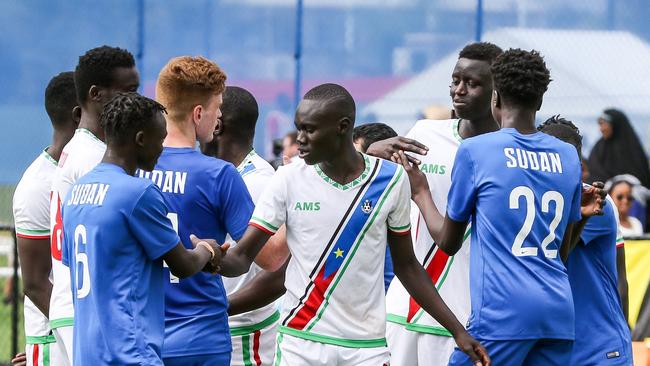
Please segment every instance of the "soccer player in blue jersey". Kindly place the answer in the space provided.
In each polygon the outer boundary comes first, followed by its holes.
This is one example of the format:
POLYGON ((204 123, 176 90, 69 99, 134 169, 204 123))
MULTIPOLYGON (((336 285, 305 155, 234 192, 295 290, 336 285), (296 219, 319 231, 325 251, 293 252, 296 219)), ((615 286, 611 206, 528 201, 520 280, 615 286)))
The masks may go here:
POLYGON ((104 129, 107 146, 106 152, 100 164, 76 182, 62 203, 63 231, 62 263, 69 267, 75 313, 73 365, 162 365, 161 353, 164 331, 163 258, 177 277, 187 277, 203 269, 218 266, 221 252, 216 244, 194 239, 194 249, 185 249, 167 216, 168 211, 160 191, 152 182, 134 177, 136 169, 152 171, 162 150, 162 142, 166 134, 163 115, 164 107, 158 103, 135 93, 120 93, 109 102, 102 113, 100 121, 104 129))
MULTIPOLYGON (((459 250, 468 221, 472 221, 470 265, 471 313, 467 330, 485 345, 495 365, 569 365, 574 335, 574 310, 568 275, 560 256, 560 247, 572 238, 572 223, 580 221, 583 215, 600 213, 602 201, 595 190, 588 190, 583 196, 584 206, 581 211, 580 161, 572 146, 537 131, 535 127, 535 116, 550 81, 550 74, 539 53, 511 49, 496 58, 491 67, 494 83, 491 111, 502 130, 481 135, 462 142, 455 158, 446 216, 442 217, 431 200, 427 207, 421 207, 434 221, 429 225, 437 245, 451 256, 459 250)), ((412 181, 424 179, 418 169, 411 166, 401 151, 397 157, 407 170, 412 181)), ((466 365, 471 361, 457 349, 450 358, 450 365, 466 365)), ((414 188, 414 196, 424 191, 419 192, 414 188)))
MULTIPOLYGON (((246 229, 253 210, 253 203, 243 180, 233 165, 222 160, 203 155, 196 147, 197 140, 202 143, 212 140, 215 128, 221 116, 222 94, 225 88, 226 75, 215 63, 202 57, 183 56, 171 59, 160 71, 156 87, 156 99, 167 107, 166 123, 168 133, 163 144, 164 149, 152 173, 140 171, 140 176, 151 180, 159 186, 169 210, 168 214, 185 247, 191 247, 190 234, 214 239, 222 245, 228 234, 235 240, 240 239, 246 229)), ((221 277, 204 273, 182 280, 165 270, 165 336, 163 355, 165 365, 229 365, 231 353, 231 338, 229 333, 226 292, 221 277)))
MULTIPOLYGON (((603 215, 588 219, 577 244, 569 255, 567 266, 575 306, 576 334, 570 365, 632 365, 631 335, 621 305, 621 300, 618 293, 617 249, 624 244, 619 234, 616 208, 612 200, 608 198, 609 203, 605 205, 603 215)), ((571 122, 554 116, 538 127, 538 130, 571 144, 577 149, 578 156, 581 156, 582 139, 577 128, 571 122)))

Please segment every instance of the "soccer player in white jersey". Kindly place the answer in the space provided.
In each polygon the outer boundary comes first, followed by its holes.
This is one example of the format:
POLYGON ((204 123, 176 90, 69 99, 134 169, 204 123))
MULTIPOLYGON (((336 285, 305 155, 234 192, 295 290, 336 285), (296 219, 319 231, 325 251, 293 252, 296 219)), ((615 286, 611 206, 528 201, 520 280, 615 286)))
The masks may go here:
POLYGON ((132 54, 123 49, 106 46, 102 46, 88 51, 80 58, 74 74, 77 99, 82 111, 79 127, 70 141, 64 148, 52 181, 50 211, 51 245, 53 286, 50 302, 50 325, 57 340, 57 346, 65 356, 67 364, 71 364, 74 315, 70 283, 69 270, 61 263, 61 243, 63 231, 61 216, 61 202, 77 179, 91 170, 100 162, 105 151, 104 134, 99 123, 100 114, 104 105, 118 92, 136 91, 139 85, 139 77, 132 54))
MULTIPOLYGON (((202 147, 203 153, 229 162, 236 166, 255 204, 275 172, 272 166, 255 152, 253 145, 255 128, 259 113, 257 103, 253 95, 245 89, 234 86, 227 86, 223 94, 222 116, 217 124, 213 140, 202 147)), ((273 302, 258 309, 229 317, 229 324, 233 348, 230 366, 271 365, 274 359, 277 328, 280 315, 273 302)), ((266 245, 256 258, 255 262, 263 262, 266 268, 272 271, 282 264, 288 256, 288 249, 284 242, 279 245, 266 245)), ((254 262, 247 274, 234 278, 222 278, 228 295, 240 289, 263 269, 254 262)), ((269 240, 280 240, 283 236, 277 233, 269 240)))
POLYGON ((24 302, 24 320, 26 347, 26 364, 30 366, 45 366, 59 363, 60 355, 57 348, 50 345, 55 342, 48 321, 52 284, 49 277, 51 271, 49 206, 51 182, 63 147, 70 140, 79 121, 73 73, 63 72, 51 79, 45 91, 45 108, 51 121, 54 132, 52 143, 31 164, 24 173, 16 188, 13 199, 13 211, 24 292, 26 296, 24 302))
MULTIPOLYGON (((457 119, 441 120, 419 120, 406 136, 434 149, 425 155, 415 154, 415 158, 421 161, 419 168, 427 178, 430 194, 419 196, 420 200, 433 200, 437 207, 446 207, 448 194, 451 183, 451 173, 456 153, 462 140, 499 129, 491 113, 492 77, 490 71, 491 62, 503 51, 492 43, 472 43, 462 49, 452 74, 450 93, 457 119)), ((387 339, 393 365, 442 365, 447 363, 455 345, 450 333, 429 315, 410 297, 400 281, 394 280, 387 294, 387 339)), ((445 302, 464 325, 470 314, 469 271, 469 239, 471 228, 467 229, 464 239, 465 245, 453 256, 448 255, 437 247, 427 227, 427 219, 418 208, 419 201, 413 201, 411 211, 411 221, 416 228, 412 233, 416 255, 445 302)), ((381 157, 390 158, 396 138, 375 144, 371 149, 382 152, 381 157)))
POLYGON ((247 271, 254 257, 267 240, 282 224, 286 224, 288 246, 292 256, 287 267, 286 284, 287 292, 284 300, 276 354, 276 365, 375 365, 388 364, 390 360, 385 338, 385 299, 383 281, 383 266, 386 243, 390 245, 395 272, 419 303, 451 332, 459 345, 476 363, 490 364, 489 358, 480 344, 471 338, 441 299, 413 252, 410 234, 409 207, 410 188, 403 169, 392 162, 368 156, 355 151, 352 138, 355 115, 355 102, 345 88, 335 84, 322 84, 306 93, 296 112, 300 160, 278 170, 259 200, 249 227, 244 236, 224 258, 221 273, 227 276, 237 276, 247 271))

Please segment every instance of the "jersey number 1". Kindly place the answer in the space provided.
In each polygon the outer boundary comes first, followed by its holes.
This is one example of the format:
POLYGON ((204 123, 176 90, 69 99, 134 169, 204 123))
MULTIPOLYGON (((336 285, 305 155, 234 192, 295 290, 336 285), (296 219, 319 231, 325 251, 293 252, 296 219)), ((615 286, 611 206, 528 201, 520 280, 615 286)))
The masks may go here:
MULTIPOLYGON (((512 247, 512 253, 516 256, 537 256, 538 251, 538 247, 523 247, 523 243, 532 229, 533 223, 535 219, 535 199, 533 191, 529 187, 523 186, 518 186, 511 191, 509 201, 509 209, 519 209, 519 202, 521 197, 525 198, 526 206, 526 216, 523 225, 514 240, 512 247)), ((558 253, 558 249, 548 249, 548 246, 555 240, 556 236, 555 231, 562 218, 564 202, 563 196, 558 191, 547 191, 542 196, 542 212, 548 213, 550 209, 550 201, 555 202, 555 215, 549 226, 549 233, 542 241, 541 246, 545 256, 552 259, 556 258, 558 253)))

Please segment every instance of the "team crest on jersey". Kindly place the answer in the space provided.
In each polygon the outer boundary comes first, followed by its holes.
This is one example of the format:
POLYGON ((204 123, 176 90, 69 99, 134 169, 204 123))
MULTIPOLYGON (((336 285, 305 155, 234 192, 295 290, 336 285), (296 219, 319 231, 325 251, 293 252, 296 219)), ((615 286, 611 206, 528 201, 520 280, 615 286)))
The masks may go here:
POLYGON ((362 205, 361 208, 362 212, 366 213, 364 214, 369 214, 372 210, 372 204, 370 200, 365 200, 362 205))

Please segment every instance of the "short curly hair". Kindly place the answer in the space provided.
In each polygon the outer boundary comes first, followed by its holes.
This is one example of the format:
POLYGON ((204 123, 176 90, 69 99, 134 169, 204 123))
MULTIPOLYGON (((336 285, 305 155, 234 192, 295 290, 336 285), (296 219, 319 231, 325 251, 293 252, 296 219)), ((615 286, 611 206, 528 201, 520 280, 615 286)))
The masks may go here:
POLYGON ((105 87, 111 86, 114 76, 114 70, 117 68, 130 68, 135 66, 135 61, 132 54, 128 51, 121 48, 108 46, 104 45, 90 50, 80 57, 74 73, 74 78, 76 89, 77 98, 80 105, 86 105, 89 89, 94 85, 105 87))
POLYGON ((314 87, 305 94, 303 98, 305 100, 311 100, 325 102, 329 104, 337 103, 335 107, 336 111, 339 112, 340 117, 347 117, 354 123, 356 115, 356 105, 354 100, 350 93, 343 86, 332 83, 326 83, 314 87))
POLYGON ((572 145, 577 149, 579 154, 581 154, 582 144, 582 137, 578 128, 570 121, 557 115, 555 115, 544 122, 537 127, 537 130, 557 138, 572 145))
POLYGON ((383 123, 369 123, 367 124, 361 125, 354 128, 353 133, 353 141, 357 142, 358 139, 363 139, 361 146, 361 152, 366 152, 369 146, 375 142, 398 136, 396 132, 389 126, 383 123))
POLYGON ((527 107, 537 107, 546 91, 551 80, 550 75, 543 58, 537 51, 527 51, 520 49, 509 49, 496 58, 491 67, 494 83, 494 87, 503 100, 519 105, 527 107))
POLYGON ((184 119, 192 111, 195 106, 205 104, 211 96, 223 93, 225 89, 226 74, 217 64, 203 57, 182 56, 171 59, 162 69, 159 74, 156 86, 156 99, 167 108, 170 118, 175 121, 184 119))
POLYGON ((119 93, 112 98, 105 106, 100 116, 100 125, 104 130, 107 143, 114 141, 124 142, 138 131, 142 130, 154 121, 154 117, 156 113, 165 113, 165 107, 153 100, 133 92, 127 93, 119 93))
POLYGON ((492 64, 499 55, 503 53, 502 49, 494 44, 487 42, 476 42, 466 45, 459 53, 459 58, 466 58, 472 60, 476 60, 485 61, 492 64))
POLYGON ((53 77, 48 84, 45 91, 45 109, 54 127, 65 126, 71 119, 73 108, 78 105, 76 95, 74 79, 74 73, 70 71, 63 72, 53 77))

